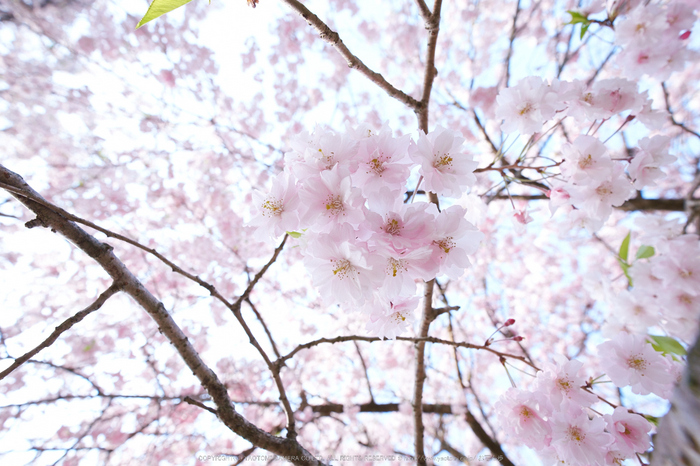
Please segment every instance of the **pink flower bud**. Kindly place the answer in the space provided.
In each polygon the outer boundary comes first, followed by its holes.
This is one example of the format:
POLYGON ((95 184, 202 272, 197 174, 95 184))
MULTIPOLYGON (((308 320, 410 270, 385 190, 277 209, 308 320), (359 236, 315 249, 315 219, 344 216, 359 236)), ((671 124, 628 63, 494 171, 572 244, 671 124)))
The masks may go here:
POLYGON ((515 319, 511 318, 508 318, 503 325, 505 327, 513 325, 515 323, 515 319))
POLYGON ((519 342, 524 340, 524 337, 520 336, 515 336, 514 338, 513 336, 513 341, 519 342))

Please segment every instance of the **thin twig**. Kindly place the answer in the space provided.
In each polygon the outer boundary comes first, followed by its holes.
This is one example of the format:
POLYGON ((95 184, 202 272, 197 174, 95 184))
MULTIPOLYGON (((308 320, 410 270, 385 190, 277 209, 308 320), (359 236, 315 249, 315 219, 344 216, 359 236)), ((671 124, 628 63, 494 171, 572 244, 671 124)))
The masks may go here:
POLYGON ((521 4, 520 0, 518 0, 513 20, 509 42, 509 46, 505 62, 506 63, 505 67, 504 82, 505 87, 509 87, 510 75, 510 67, 514 44, 515 39, 517 35, 517 22, 519 14, 521 10, 521 4))
MULTIPOLYGON (((76 225, 69 217, 63 215, 57 207, 53 206, 32 189, 20 176, 0 165, 0 185, 15 195, 18 200, 38 216, 35 220, 28 222, 28 228, 41 225, 59 233, 91 257, 112 277, 115 282, 124 284, 122 290, 129 295, 142 307, 146 310, 156 323, 160 332, 170 341, 183 360, 210 395, 217 407, 218 418, 230 429, 253 444, 279 455, 296 458, 292 461, 298 465, 316 466, 323 464, 316 459, 289 434, 294 433, 293 426, 285 439, 264 431, 252 424, 236 412, 226 387, 204 361, 161 302, 154 297, 151 293, 114 254, 112 247, 99 241, 76 225)), ((284 402, 284 398, 281 393, 280 399, 284 402)), ((240 302, 238 311, 240 315, 240 302)))
POLYGON ((196 400, 195 400, 189 396, 187 396, 182 400, 187 403, 208 411, 212 413, 213 414, 218 416, 218 411, 212 408, 211 408, 196 400))
MULTIPOLYGON (((434 337, 405 337, 397 336, 395 340, 415 343, 421 342, 446 345, 471 349, 482 350, 487 351, 499 357, 515 359, 524 363, 536 370, 541 370, 525 358, 525 357, 498 351, 488 346, 475 344, 464 342, 457 342, 441 339, 434 337)), ((321 344, 332 344, 353 341, 363 341, 367 342, 390 341, 382 338, 356 335, 350 335, 348 336, 340 336, 332 338, 322 338, 299 345, 276 361, 273 364, 282 364, 296 355, 299 351, 317 346, 321 344)))
POLYGON ((382 75, 371 70, 356 56, 352 54, 340 38, 339 34, 333 30, 300 2, 296 0, 282 0, 305 19, 309 24, 316 28, 319 33, 321 38, 330 44, 346 59, 349 68, 356 69, 371 81, 381 88, 390 96, 398 100, 414 110, 419 108, 421 104, 419 101, 391 85, 382 75))
POLYGON ((253 304, 249 298, 246 298, 245 301, 250 307, 255 314, 258 320, 261 324, 264 330, 268 337, 268 339, 277 358, 281 356, 279 352, 276 344, 268 327, 262 317, 262 316, 253 304))
POLYGON ((18 358, 6 369, 0 372, 0 381, 8 375, 42 350, 50 346, 65 332, 81 321, 87 316, 93 312, 101 308, 104 303, 112 296, 121 290, 122 285, 114 283, 100 295, 95 301, 87 307, 61 323, 55 329, 48 338, 31 350, 18 358))
POLYGON ((368 372, 368 369, 363 356, 358 345, 357 341, 352 341, 355 347, 359 357, 362 366, 364 371, 366 383, 370 397, 372 403, 374 403, 374 398, 368 372))
POLYGON ((700 138, 700 133, 687 127, 684 123, 676 121, 674 117, 674 113, 671 108, 670 103, 670 98, 668 90, 667 90, 665 82, 662 82, 661 84, 664 95, 665 102, 666 108, 669 114, 670 119, 672 124, 693 135, 700 138))

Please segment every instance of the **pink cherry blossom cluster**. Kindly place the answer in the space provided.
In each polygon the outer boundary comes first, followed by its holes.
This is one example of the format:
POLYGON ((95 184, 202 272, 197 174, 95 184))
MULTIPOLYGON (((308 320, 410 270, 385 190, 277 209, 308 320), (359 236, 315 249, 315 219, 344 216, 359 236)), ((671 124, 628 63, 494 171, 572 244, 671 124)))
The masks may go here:
POLYGON ((632 333, 646 334, 649 328, 658 327, 669 335, 691 342, 696 334, 700 319, 700 241, 696 234, 681 234, 683 226, 679 221, 665 220, 656 216, 639 217, 636 222, 642 231, 640 238, 644 248, 653 248, 653 256, 637 260, 629 267, 629 275, 633 286, 608 299, 611 312, 603 329, 605 334, 610 335, 622 330, 632 333))
MULTIPOLYGON (((613 207, 618 207, 633 196, 636 190, 655 185, 665 175, 660 168, 675 161, 675 157, 668 154, 669 138, 664 136, 646 137, 640 140, 633 157, 615 161, 602 141, 591 135, 580 135, 573 142, 565 144, 561 149, 561 174, 553 182, 553 189, 548 192, 552 214, 561 206, 566 206, 571 223, 583 226, 592 231, 599 230, 612 211, 613 207)), ((550 84, 538 77, 529 77, 522 80, 515 86, 503 90, 497 97, 496 116, 503 119, 502 129, 507 132, 519 132, 527 136, 541 132, 545 123, 557 116, 562 119, 571 117, 581 124, 587 125, 598 121, 602 122, 622 112, 628 112, 627 121, 637 118, 650 129, 658 127, 661 113, 651 110, 651 102, 647 96, 647 92, 639 93, 636 84, 625 79, 616 78, 597 81, 589 89, 583 81, 570 82, 555 80, 550 84)), ((515 220, 521 224, 527 223, 527 212, 518 212, 515 220)))
POLYGON ((697 3, 680 0, 675 0, 662 5, 646 2, 640 2, 615 24, 615 43, 622 48, 619 58, 619 67, 631 78, 640 78, 645 74, 662 81, 667 80, 673 72, 682 70, 687 62, 697 59, 697 53, 687 48, 692 26, 696 19, 693 7, 697 8, 697 3))
POLYGON ((255 192, 254 202, 257 212, 251 223, 259 231, 276 238, 286 232, 302 230, 301 241, 305 264, 319 292, 327 303, 362 310, 368 317, 368 331, 391 339, 406 328, 418 303, 416 280, 433 280, 438 274, 458 278, 470 264, 467 255, 475 252, 484 235, 465 219, 466 209, 455 205, 441 211, 431 202, 403 202, 412 169, 418 169, 423 189, 443 196, 458 197, 476 181, 473 171, 478 165, 462 148, 464 140, 451 131, 439 127, 427 135, 421 134, 415 143, 407 136, 395 137, 386 125, 379 131, 364 127, 341 134, 318 126, 313 133, 301 133, 291 144, 293 150, 285 155, 285 170, 272 179, 272 190, 268 193, 255 192))
MULTIPOLYGON (((551 464, 565 464, 574 466, 615 465, 649 449, 652 426, 642 415, 630 412, 622 406, 615 407, 613 414, 602 414, 591 406, 600 401, 593 389, 595 379, 585 379, 580 373, 583 363, 557 355, 555 364, 550 364, 537 374, 531 391, 512 387, 506 392, 495 406, 501 425, 506 433, 522 444, 534 449, 551 464)), ((655 350, 645 337, 620 333, 617 337, 598 346, 601 365, 614 385, 621 388, 631 386, 633 392, 643 394, 655 393, 668 398, 680 373, 681 364, 655 350)))
POLYGON ((636 83, 622 78, 612 78, 595 81, 590 87, 583 80, 565 81, 555 79, 549 84, 538 76, 529 76, 519 81, 518 85, 501 90, 496 99, 495 117, 503 120, 502 130, 507 133, 517 132, 528 136, 542 131, 544 124, 556 117, 561 119, 570 117, 582 124, 608 119, 613 116, 627 111, 651 130, 657 127, 664 121, 665 115, 651 109, 652 102, 648 97, 648 91, 640 93, 636 83))

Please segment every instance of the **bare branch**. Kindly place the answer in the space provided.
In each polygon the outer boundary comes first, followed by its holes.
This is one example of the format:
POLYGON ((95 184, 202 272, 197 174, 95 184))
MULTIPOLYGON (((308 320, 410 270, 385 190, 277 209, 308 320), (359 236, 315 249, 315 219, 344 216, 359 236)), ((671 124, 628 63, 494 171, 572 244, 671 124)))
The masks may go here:
MULTIPOLYGON (((499 357, 514 359, 521 361, 536 370, 540 369, 535 366, 524 357, 495 350, 489 346, 483 345, 478 345, 465 342, 457 342, 445 340, 433 337, 403 337, 397 336, 395 340, 417 343, 427 343, 442 344, 450 346, 487 351, 499 357)), ((311 348, 323 344, 328 343, 332 344, 350 341, 364 341, 368 342, 391 341, 376 337, 351 335, 349 336, 340 336, 332 338, 323 338, 315 340, 299 345, 291 351, 281 358, 277 360, 274 364, 279 365, 290 359, 297 353, 302 350, 311 348)))
POLYGON ((419 120, 419 127, 424 133, 428 134, 429 108, 430 97, 434 80, 438 73, 435 64, 435 56, 439 31, 440 19, 442 0, 435 0, 432 16, 426 22, 425 26, 429 34, 424 75, 423 92, 421 100, 421 106, 415 110, 419 120))
POLYGON ((250 307, 255 314, 258 320, 261 324, 266 334, 274 352, 276 357, 279 358, 281 356, 279 352, 276 344, 269 329, 266 324, 261 315, 248 297, 244 300, 250 307))
POLYGON ((430 20, 431 16, 431 14, 430 10, 424 0, 415 0, 417 6, 419 10, 419 13, 426 23, 430 20))
POLYGON ((510 68, 511 60, 513 49, 515 39, 517 35, 517 22, 519 14, 521 10, 521 5, 520 0, 518 0, 515 13, 513 17, 513 21, 509 41, 509 46, 505 62, 505 71, 503 79, 505 87, 509 87, 510 75, 510 68))
POLYGON ((415 452, 418 465, 423 466, 427 465, 424 447, 424 431, 422 405, 423 389, 426 376, 425 371, 425 343, 424 339, 428 337, 429 327, 433 320, 434 312, 432 306, 432 301, 435 279, 425 283, 423 315, 419 335, 421 341, 416 342, 415 359, 416 359, 415 370, 413 408, 415 429, 414 436, 415 452))
POLYGON ((368 392, 370 396, 371 402, 374 402, 374 398, 369 378, 367 366, 358 344, 357 341, 353 341, 355 347, 359 357, 362 366, 364 371, 366 383, 367 384, 368 392))
POLYGON ((700 138, 700 133, 687 127, 684 123, 678 122, 674 117, 674 113, 671 108, 670 103, 670 97, 665 82, 662 82, 661 84, 664 95, 665 102, 666 108, 669 114, 670 119, 672 124, 693 135, 700 138))
POLYGON ((46 205, 51 205, 31 188, 21 177, 0 165, 0 185, 13 193, 18 200, 38 216, 29 226, 45 226, 65 237, 97 262, 112 278, 115 282, 123 284, 122 290, 133 298, 156 322, 160 331, 172 344, 183 360, 209 393, 217 407, 218 418, 232 431, 256 445, 281 456, 292 456, 297 458, 293 462, 299 465, 318 465, 323 464, 317 460, 294 439, 277 437, 262 430, 249 422, 236 412, 225 385, 221 383, 215 373, 206 365, 189 340, 172 318, 161 302, 156 299, 120 260, 113 254, 113 248, 90 235, 66 217, 46 205))
POLYGON ((182 400, 187 403, 208 411, 212 413, 213 414, 218 416, 218 412, 214 409, 213 409, 194 399, 188 396, 187 396, 182 400))
POLYGON ((241 302, 247 299, 251 292, 254 287, 264 274, 269 268, 276 260, 283 248, 289 235, 285 234, 284 238, 280 244, 275 250, 271 258, 259 272, 255 275, 253 279, 248 285, 246 289, 240 297, 234 302, 233 307, 240 309, 241 302))
POLYGON ((28 352, 18 358, 6 369, 0 373, 0 381, 8 375, 42 350, 53 344, 62 334, 81 321, 88 315, 101 308, 104 303, 113 295, 121 290, 121 286, 115 282, 106 290, 91 304, 86 308, 61 323, 44 341, 28 352))
MULTIPOLYGON (((686 212, 686 199, 646 199, 637 197, 628 200, 620 206, 615 208, 624 211, 665 211, 686 212)), ((494 200, 510 200, 508 199, 531 201, 546 200, 550 199, 545 195, 514 195, 508 196, 498 195, 493 197, 494 200)))
MULTIPOLYGON (((254 287, 278 257, 286 242, 289 235, 285 235, 281 243, 275 250, 271 258, 250 282, 245 290, 233 304, 228 301, 217 291, 215 287, 196 276, 185 271, 157 251, 142 245, 134 240, 106 229, 76 216, 48 202, 39 196, 17 188, 0 181, 0 186, 12 193, 40 204, 65 219, 86 225, 103 233, 137 247, 153 255, 170 267, 173 271, 182 275, 208 290, 210 294, 230 309, 246 333, 250 342, 262 356, 272 374, 280 394, 280 399, 285 407, 288 423, 288 436, 294 438, 296 435, 293 411, 289 402, 279 374, 279 367, 273 365, 243 318, 241 312, 241 303, 248 298, 254 287)), ((26 223, 26 227, 31 228, 37 226, 45 226, 43 220, 38 218, 26 223)))
POLYGON ((381 88, 390 96, 398 100, 407 106, 415 110, 421 107, 421 102, 418 101, 392 85, 380 74, 373 71, 366 66, 360 59, 350 52, 341 39, 338 33, 334 31, 317 16, 297 0, 282 0, 299 14, 311 25, 316 28, 319 33, 321 38, 330 44, 346 59, 349 68, 356 69, 371 81, 381 88))

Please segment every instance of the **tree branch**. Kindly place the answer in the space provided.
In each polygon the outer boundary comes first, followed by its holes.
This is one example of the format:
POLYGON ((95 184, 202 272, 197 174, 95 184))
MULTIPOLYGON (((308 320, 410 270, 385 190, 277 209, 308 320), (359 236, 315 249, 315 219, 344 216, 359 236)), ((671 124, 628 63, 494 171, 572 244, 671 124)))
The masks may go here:
POLYGON ((211 396, 216 405, 219 419, 230 429, 253 444, 281 456, 296 457, 294 463, 300 465, 318 465, 323 464, 317 460, 294 439, 277 437, 262 430, 248 421, 236 412, 225 385, 221 383, 215 373, 206 365, 185 335, 162 304, 150 292, 114 254, 111 246, 101 242, 83 230, 72 221, 57 212, 37 193, 18 175, 0 165, 0 183, 15 195, 18 200, 38 216, 29 226, 45 226, 62 235, 97 262, 112 278, 115 282, 122 284, 122 290, 133 298, 151 317, 157 324, 160 331, 172 344, 183 360, 211 396))
POLYGON ((510 73, 510 65, 513 49, 515 39, 517 35, 517 22, 518 18, 521 8, 520 0, 518 0, 513 20, 509 42, 509 46, 505 62, 506 63, 505 67, 504 82, 505 88, 509 87, 510 73))
MULTIPOLYGON (((76 216, 50 203, 37 194, 33 194, 0 181, 0 186, 12 193, 37 203, 68 220, 83 224, 114 238, 118 239, 145 251, 154 256, 170 267, 174 272, 178 273, 191 280, 208 290, 210 294, 230 309, 246 333, 250 342, 262 356, 270 371, 280 394, 280 399, 284 406, 288 422, 288 436, 294 438, 296 435, 293 411, 287 397, 279 372, 279 366, 273 366, 271 362, 245 321, 242 316, 241 309, 242 301, 247 300, 254 287, 278 257, 286 242, 289 235, 285 235, 281 243, 275 250, 271 258, 250 282, 245 290, 233 304, 220 294, 214 286, 194 275, 185 271, 154 249, 145 246, 134 240, 101 227, 93 223, 76 216)), ((38 217, 25 225, 29 228, 40 226, 45 226, 43 221, 38 217)))
POLYGON ((442 0, 435 0, 432 16, 426 22, 425 26, 429 34, 426 56, 426 62, 424 76, 423 90, 420 107, 414 109, 419 119, 419 127, 424 133, 428 134, 429 108, 429 102, 434 80, 438 73, 435 64, 435 57, 440 21, 442 0))
MULTIPOLYGON (((686 212, 686 199, 654 199, 634 198, 628 200, 620 206, 614 208, 624 211, 665 211, 686 212)), ((545 195, 518 195, 514 194, 509 196, 505 196, 499 195, 492 198, 495 200, 509 200, 509 199, 530 201, 545 200, 550 199, 545 195)))
POLYGON ((321 38, 330 44, 346 59, 349 68, 357 70, 382 89, 390 96, 398 100, 407 106, 415 110, 419 108, 422 104, 414 98, 393 86, 380 74, 373 71, 366 66, 360 59, 350 52, 341 39, 338 33, 334 31, 317 16, 297 0, 282 0, 305 19, 310 25, 316 28, 319 33, 321 38))
POLYGON ((367 366, 358 344, 357 341, 353 341, 355 347, 359 357, 361 364, 363 368, 366 382, 371 402, 374 403, 374 398, 369 378, 367 366))
POLYGON ((674 117, 674 113, 671 108, 670 103, 670 98, 668 90, 667 90, 665 82, 662 82, 661 84, 664 95, 665 103, 667 111, 668 111, 670 120, 672 124, 693 135, 700 138, 700 134, 696 131, 689 128, 683 123, 676 121, 674 117))
POLYGON ((50 346, 65 332, 84 319, 88 315, 97 310, 112 296, 121 290, 121 286, 115 282, 106 290, 91 304, 86 308, 66 320, 56 327, 49 337, 33 349, 18 358, 6 369, 0 372, 0 381, 8 375, 42 350, 50 346))

